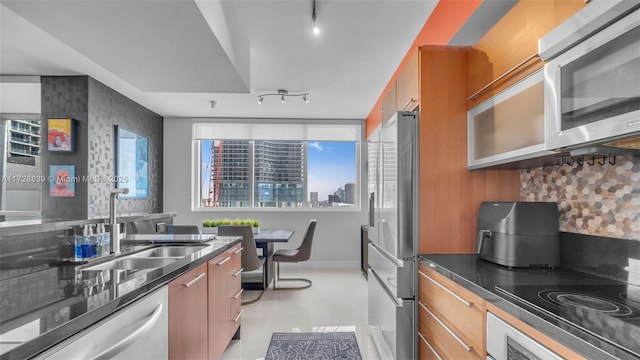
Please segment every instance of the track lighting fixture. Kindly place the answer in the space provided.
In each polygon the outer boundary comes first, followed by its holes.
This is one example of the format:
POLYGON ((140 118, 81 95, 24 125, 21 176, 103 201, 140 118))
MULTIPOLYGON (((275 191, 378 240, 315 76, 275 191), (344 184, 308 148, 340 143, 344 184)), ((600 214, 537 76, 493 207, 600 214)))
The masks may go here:
POLYGON ((313 0, 312 7, 312 26, 313 34, 317 36, 317 34, 318 36, 320 31, 316 23, 316 0, 313 0))
POLYGON ((308 97, 309 93, 308 92, 296 94, 289 94, 287 90, 280 89, 275 93, 267 93, 258 95, 258 104, 262 104, 264 100, 265 97, 272 96, 279 96, 280 98, 281 103, 285 104, 285 98, 288 97, 302 97, 302 100, 306 103, 310 102, 308 97))

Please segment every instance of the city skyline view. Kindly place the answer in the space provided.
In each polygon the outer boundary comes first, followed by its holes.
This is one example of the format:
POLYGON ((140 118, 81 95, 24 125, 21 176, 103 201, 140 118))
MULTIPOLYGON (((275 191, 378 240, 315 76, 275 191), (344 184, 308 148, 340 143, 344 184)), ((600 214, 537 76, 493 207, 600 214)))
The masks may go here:
POLYGON ((308 142, 308 156, 309 160, 308 173, 308 192, 318 192, 318 201, 326 201, 329 195, 334 193, 346 184, 356 182, 356 144, 353 142, 308 142))
MULTIPOLYGON (((340 188, 344 188, 346 184, 351 183, 355 184, 356 180, 356 142, 311 141, 307 143, 307 183, 306 196, 309 201, 311 192, 318 192, 318 202, 326 202, 330 195, 335 194, 340 188)), ((212 165, 211 162, 211 150, 214 140, 203 140, 201 143, 201 198, 205 199, 207 196, 212 165)))

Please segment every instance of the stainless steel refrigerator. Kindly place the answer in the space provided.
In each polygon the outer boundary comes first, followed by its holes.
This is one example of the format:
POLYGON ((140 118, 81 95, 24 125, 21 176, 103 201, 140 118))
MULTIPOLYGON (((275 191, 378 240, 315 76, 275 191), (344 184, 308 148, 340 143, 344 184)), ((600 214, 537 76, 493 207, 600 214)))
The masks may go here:
POLYGON ((368 181, 370 212, 368 255, 368 323, 370 333, 382 359, 410 360, 417 358, 416 297, 417 289, 416 262, 419 245, 419 155, 418 112, 398 112, 375 131, 368 139, 369 162, 368 181))

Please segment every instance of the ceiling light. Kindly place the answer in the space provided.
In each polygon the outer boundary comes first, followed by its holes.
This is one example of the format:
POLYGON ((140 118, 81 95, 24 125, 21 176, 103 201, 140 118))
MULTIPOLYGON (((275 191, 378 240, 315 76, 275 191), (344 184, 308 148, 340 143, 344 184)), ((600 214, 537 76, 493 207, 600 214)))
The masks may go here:
POLYGON ((280 99, 281 103, 285 103, 286 97, 302 97, 302 100, 306 103, 310 102, 309 101, 308 97, 309 93, 307 92, 295 94, 291 94, 286 90, 281 89, 274 93, 270 93, 260 94, 256 97, 258 97, 258 104, 262 104, 265 97, 272 96, 276 96, 280 97, 280 99))
POLYGON ((312 24, 313 34, 317 36, 318 34, 319 36, 320 31, 316 23, 316 2, 317 1, 313 0, 312 11, 312 24))

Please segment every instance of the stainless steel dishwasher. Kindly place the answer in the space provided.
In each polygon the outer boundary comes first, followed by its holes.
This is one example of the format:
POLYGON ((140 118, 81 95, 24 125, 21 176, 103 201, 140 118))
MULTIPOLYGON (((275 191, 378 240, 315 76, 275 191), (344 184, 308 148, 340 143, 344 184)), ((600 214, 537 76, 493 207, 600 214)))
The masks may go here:
POLYGON ((168 358, 168 287, 165 286, 155 292, 122 309, 51 349, 36 357, 36 359, 60 360, 79 359, 90 359, 94 360, 115 359, 155 360, 168 358))

